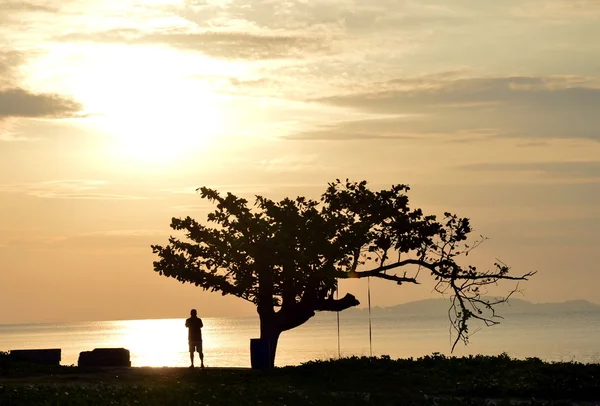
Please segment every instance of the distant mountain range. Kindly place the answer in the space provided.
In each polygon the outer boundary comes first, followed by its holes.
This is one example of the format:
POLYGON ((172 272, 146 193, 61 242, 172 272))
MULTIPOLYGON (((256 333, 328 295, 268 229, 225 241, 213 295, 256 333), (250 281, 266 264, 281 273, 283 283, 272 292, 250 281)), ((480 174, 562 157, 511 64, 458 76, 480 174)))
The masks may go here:
MULTIPOLYGON (((575 300, 563 302, 551 303, 534 303, 524 300, 511 298, 508 302, 495 306, 499 314, 503 315, 519 313, 544 313, 567 312, 579 312, 583 311, 600 312, 600 305, 584 300, 575 300)), ((410 302, 389 307, 372 307, 371 312, 379 314, 418 315, 445 315, 450 305, 449 299, 426 299, 424 300, 410 302)), ((356 313, 354 314, 366 313, 368 310, 362 307, 349 309, 344 312, 345 314, 356 313)))

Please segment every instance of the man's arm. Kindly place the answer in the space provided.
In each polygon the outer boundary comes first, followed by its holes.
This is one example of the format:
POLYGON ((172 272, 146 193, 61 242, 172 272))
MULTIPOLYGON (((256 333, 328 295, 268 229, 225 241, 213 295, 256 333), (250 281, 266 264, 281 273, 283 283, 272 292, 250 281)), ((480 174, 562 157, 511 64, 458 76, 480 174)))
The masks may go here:
POLYGON ((200 323, 200 328, 204 327, 203 326, 203 324, 202 319, 198 319, 200 320, 199 325, 200 323))
POLYGON ((186 328, 189 328, 189 319, 186 319, 185 324, 186 328))

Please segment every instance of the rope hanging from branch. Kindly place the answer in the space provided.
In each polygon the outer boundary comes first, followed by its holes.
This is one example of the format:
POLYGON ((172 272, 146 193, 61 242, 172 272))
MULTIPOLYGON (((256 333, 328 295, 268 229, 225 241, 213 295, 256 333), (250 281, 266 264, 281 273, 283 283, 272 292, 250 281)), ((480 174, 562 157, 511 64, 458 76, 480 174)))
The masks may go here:
POLYGON ((372 350, 372 334, 371 313, 371 300, 370 281, 370 277, 367 277, 368 287, 368 309, 369 329, 369 337, 370 357, 374 356, 373 355, 372 350))
MULTIPOLYGON (((338 354, 338 358, 341 358, 340 338, 340 322, 339 311, 340 310, 336 311, 337 323, 337 342, 338 354)), ((336 287, 336 300, 339 300, 339 281, 336 287)))

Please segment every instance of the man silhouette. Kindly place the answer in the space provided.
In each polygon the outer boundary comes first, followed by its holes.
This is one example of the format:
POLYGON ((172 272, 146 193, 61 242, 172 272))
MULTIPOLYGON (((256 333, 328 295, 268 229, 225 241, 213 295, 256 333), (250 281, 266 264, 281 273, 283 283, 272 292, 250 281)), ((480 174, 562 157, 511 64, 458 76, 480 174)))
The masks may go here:
POLYGON ((185 324, 188 329, 188 337, 190 357, 191 364, 190 368, 194 368, 194 351, 198 351, 201 363, 201 368, 204 368, 203 355, 202 340, 202 336, 201 329, 203 326, 202 320, 197 317, 197 313, 196 309, 192 309, 190 313, 191 317, 187 319, 185 324))

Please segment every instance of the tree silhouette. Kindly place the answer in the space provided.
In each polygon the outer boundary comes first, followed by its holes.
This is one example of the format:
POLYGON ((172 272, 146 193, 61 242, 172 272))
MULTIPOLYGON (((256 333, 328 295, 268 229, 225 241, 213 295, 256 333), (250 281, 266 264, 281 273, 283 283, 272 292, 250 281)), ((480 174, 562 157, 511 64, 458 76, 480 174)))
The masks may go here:
POLYGON ((475 266, 458 264, 459 258, 465 257, 482 242, 483 237, 467 245, 467 236, 472 230, 468 220, 446 212, 441 222, 434 216, 409 207, 408 185, 395 185, 388 190, 370 191, 366 181, 358 182, 337 181, 330 183, 319 202, 302 197, 294 199, 286 198, 278 202, 257 195, 254 208, 248 206, 248 201, 229 193, 223 197, 215 190, 204 187, 198 189, 202 197, 216 204, 216 209, 206 217, 215 227, 205 226, 189 217, 172 219, 171 228, 185 232, 185 240, 171 237, 167 246, 152 245, 153 252, 160 258, 154 262, 154 270, 165 276, 209 290, 237 296, 256 305, 260 321, 260 337, 270 344, 270 365, 274 365, 277 342, 281 333, 302 325, 319 311, 341 311, 360 304, 352 294, 346 294, 342 299, 333 299, 339 279, 372 277, 388 280, 401 285, 405 283, 418 284, 421 271, 429 272, 435 279, 434 290, 451 296, 450 321, 456 333, 453 349, 459 341, 468 342, 469 333, 467 322, 471 319, 478 319, 489 325, 499 323, 493 306, 507 300, 513 290, 505 298, 491 299, 485 297, 485 287, 501 280, 527 280, 534 272, 513 276, 509 274, 509 267, 498 261, 491 269, 479 270, 475 266))

